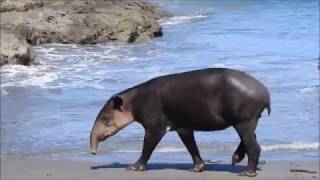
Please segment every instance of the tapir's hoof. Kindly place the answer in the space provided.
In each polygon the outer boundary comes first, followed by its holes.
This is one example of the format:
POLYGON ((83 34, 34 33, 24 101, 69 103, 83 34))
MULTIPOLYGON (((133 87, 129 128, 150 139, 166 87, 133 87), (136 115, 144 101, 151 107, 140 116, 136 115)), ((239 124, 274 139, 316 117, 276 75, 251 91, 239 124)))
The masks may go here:
POLYGON ((133 164, 127 167, 127 170, 130 171, 145 171, 146 170, 146 166, 142 164, 134 163, 136 164, 133 164))
POLYGON ((238 163, 242 161, 244 157, 239 157, 239 155, 238 154, 234 154, 232 157, 232 166, 233 166, 238 163))
POLYGON ((198 163, 200 164, 195 164, 191 170, 190 168, 190 171, 200 173, 198 172, 203 172, 205 169, 205 164, 203 163, 198 163))
POLYGON ((249 171, 247 170, 245 171, 241 173, 240 172, 240 176, 254 177, 258 174, 257 173, 253 171, 249 171))

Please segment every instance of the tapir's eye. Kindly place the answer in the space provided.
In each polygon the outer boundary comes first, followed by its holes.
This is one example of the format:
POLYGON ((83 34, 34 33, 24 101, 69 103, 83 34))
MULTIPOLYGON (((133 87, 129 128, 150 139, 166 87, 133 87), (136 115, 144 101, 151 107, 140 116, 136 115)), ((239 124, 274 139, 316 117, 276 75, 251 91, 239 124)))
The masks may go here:
POLYGON ((111 118, 110 117, 106 117, 104 120, 105 125, 107 126, 111 126, 112 124, 111 118))
POLYGON ((110 121, 109 117, 105 116, 103 120, 104 124, 106 124, 107 125, 110 121))
POLYGON ((112 121, 109 120, 107 123, 107 126, 112 126, 112 121))

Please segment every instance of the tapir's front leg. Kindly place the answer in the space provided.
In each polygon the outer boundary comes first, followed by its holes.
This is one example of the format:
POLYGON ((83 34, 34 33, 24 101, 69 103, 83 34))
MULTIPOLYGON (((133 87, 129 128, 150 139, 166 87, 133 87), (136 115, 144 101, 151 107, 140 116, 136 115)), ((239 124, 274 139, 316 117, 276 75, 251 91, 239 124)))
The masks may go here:
POLYGON ((144 139, 143 148, 142 153, 140 157, 134 164, 130 165, 127 169, 129 170, 138 171, 142 171, 146 170, 146 165, 153 151, 164 135, 166 131, 164 130, 147 130, 146 128, 144 139))

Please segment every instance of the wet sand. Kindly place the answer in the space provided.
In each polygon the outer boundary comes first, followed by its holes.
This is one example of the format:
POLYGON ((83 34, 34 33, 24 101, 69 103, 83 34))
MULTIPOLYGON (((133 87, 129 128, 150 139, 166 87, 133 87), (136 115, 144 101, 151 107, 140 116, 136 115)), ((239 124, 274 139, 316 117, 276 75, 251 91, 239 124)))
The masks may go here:
POLYGON ((156 179, 182 179, 186 180, 209 179, 286 179, 294 180, 303 179, 319 179, 319 164, 317 160, 301 161, 296 162, 290 161, 271 161, 259 166, 258 176, 254 178, 242 177, 238 174, 245 169, 244 163, 236 166, 231 166, 230 162, 210 163, 207 162, 207 171, 200 173, 189 172, 188 170, 191 166, 191 164, 176 163, 155 163, 151 162, 148 166, 149 170, 142 172, 132 172, 126 171, 127 164, 114 164, 91 162, 78 161, 60 160, 53 160, 37 157, 1 156, 1 180, 10 179, 14 180, 25 179, 41 180, 52 179, 88 179, 86 180, 101 179, 116 180, 127 179, 131 180, 135 179, 139 180, 156 179), (317 173, 290 172, 290 169, 303 169, 313 171, 317 173))

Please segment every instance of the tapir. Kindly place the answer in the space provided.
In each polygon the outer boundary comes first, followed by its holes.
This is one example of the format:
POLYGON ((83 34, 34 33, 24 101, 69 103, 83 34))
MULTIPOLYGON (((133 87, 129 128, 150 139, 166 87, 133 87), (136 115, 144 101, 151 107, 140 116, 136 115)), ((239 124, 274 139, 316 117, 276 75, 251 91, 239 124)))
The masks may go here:
POLYGON ((199 172, 205 170, 205 165, 203 160, 200 155, 194 136, 194 131, 212 131, 223 130, 231 126, 235 129, 241 140, 232 157, 232 165, 236 164, 243 160, 247 153, 248 158, 248 162, 246 170, 240 174, 251 177, 256 176, 256 171, 261 149, 257 141, 255 132, 259 118, 264 110, 267 109, 268 115, 271 111, 270 104, 270 95, 266 87, 260 82, 246 73, 241 71, 225 68, 208 68, 157 77, 113 95, 105 104, 97 116, 90 134, 90 146, 92 154, 97 154, 98 143, 117 133, 118 131, 135 121, 141 124, 145 131, 141 157, 126 169, 140 172, 146 169, 146 164, 157 145, 165 134, 169 131, 176 131, 192 157, 193 163, 192 171, 199 172))

